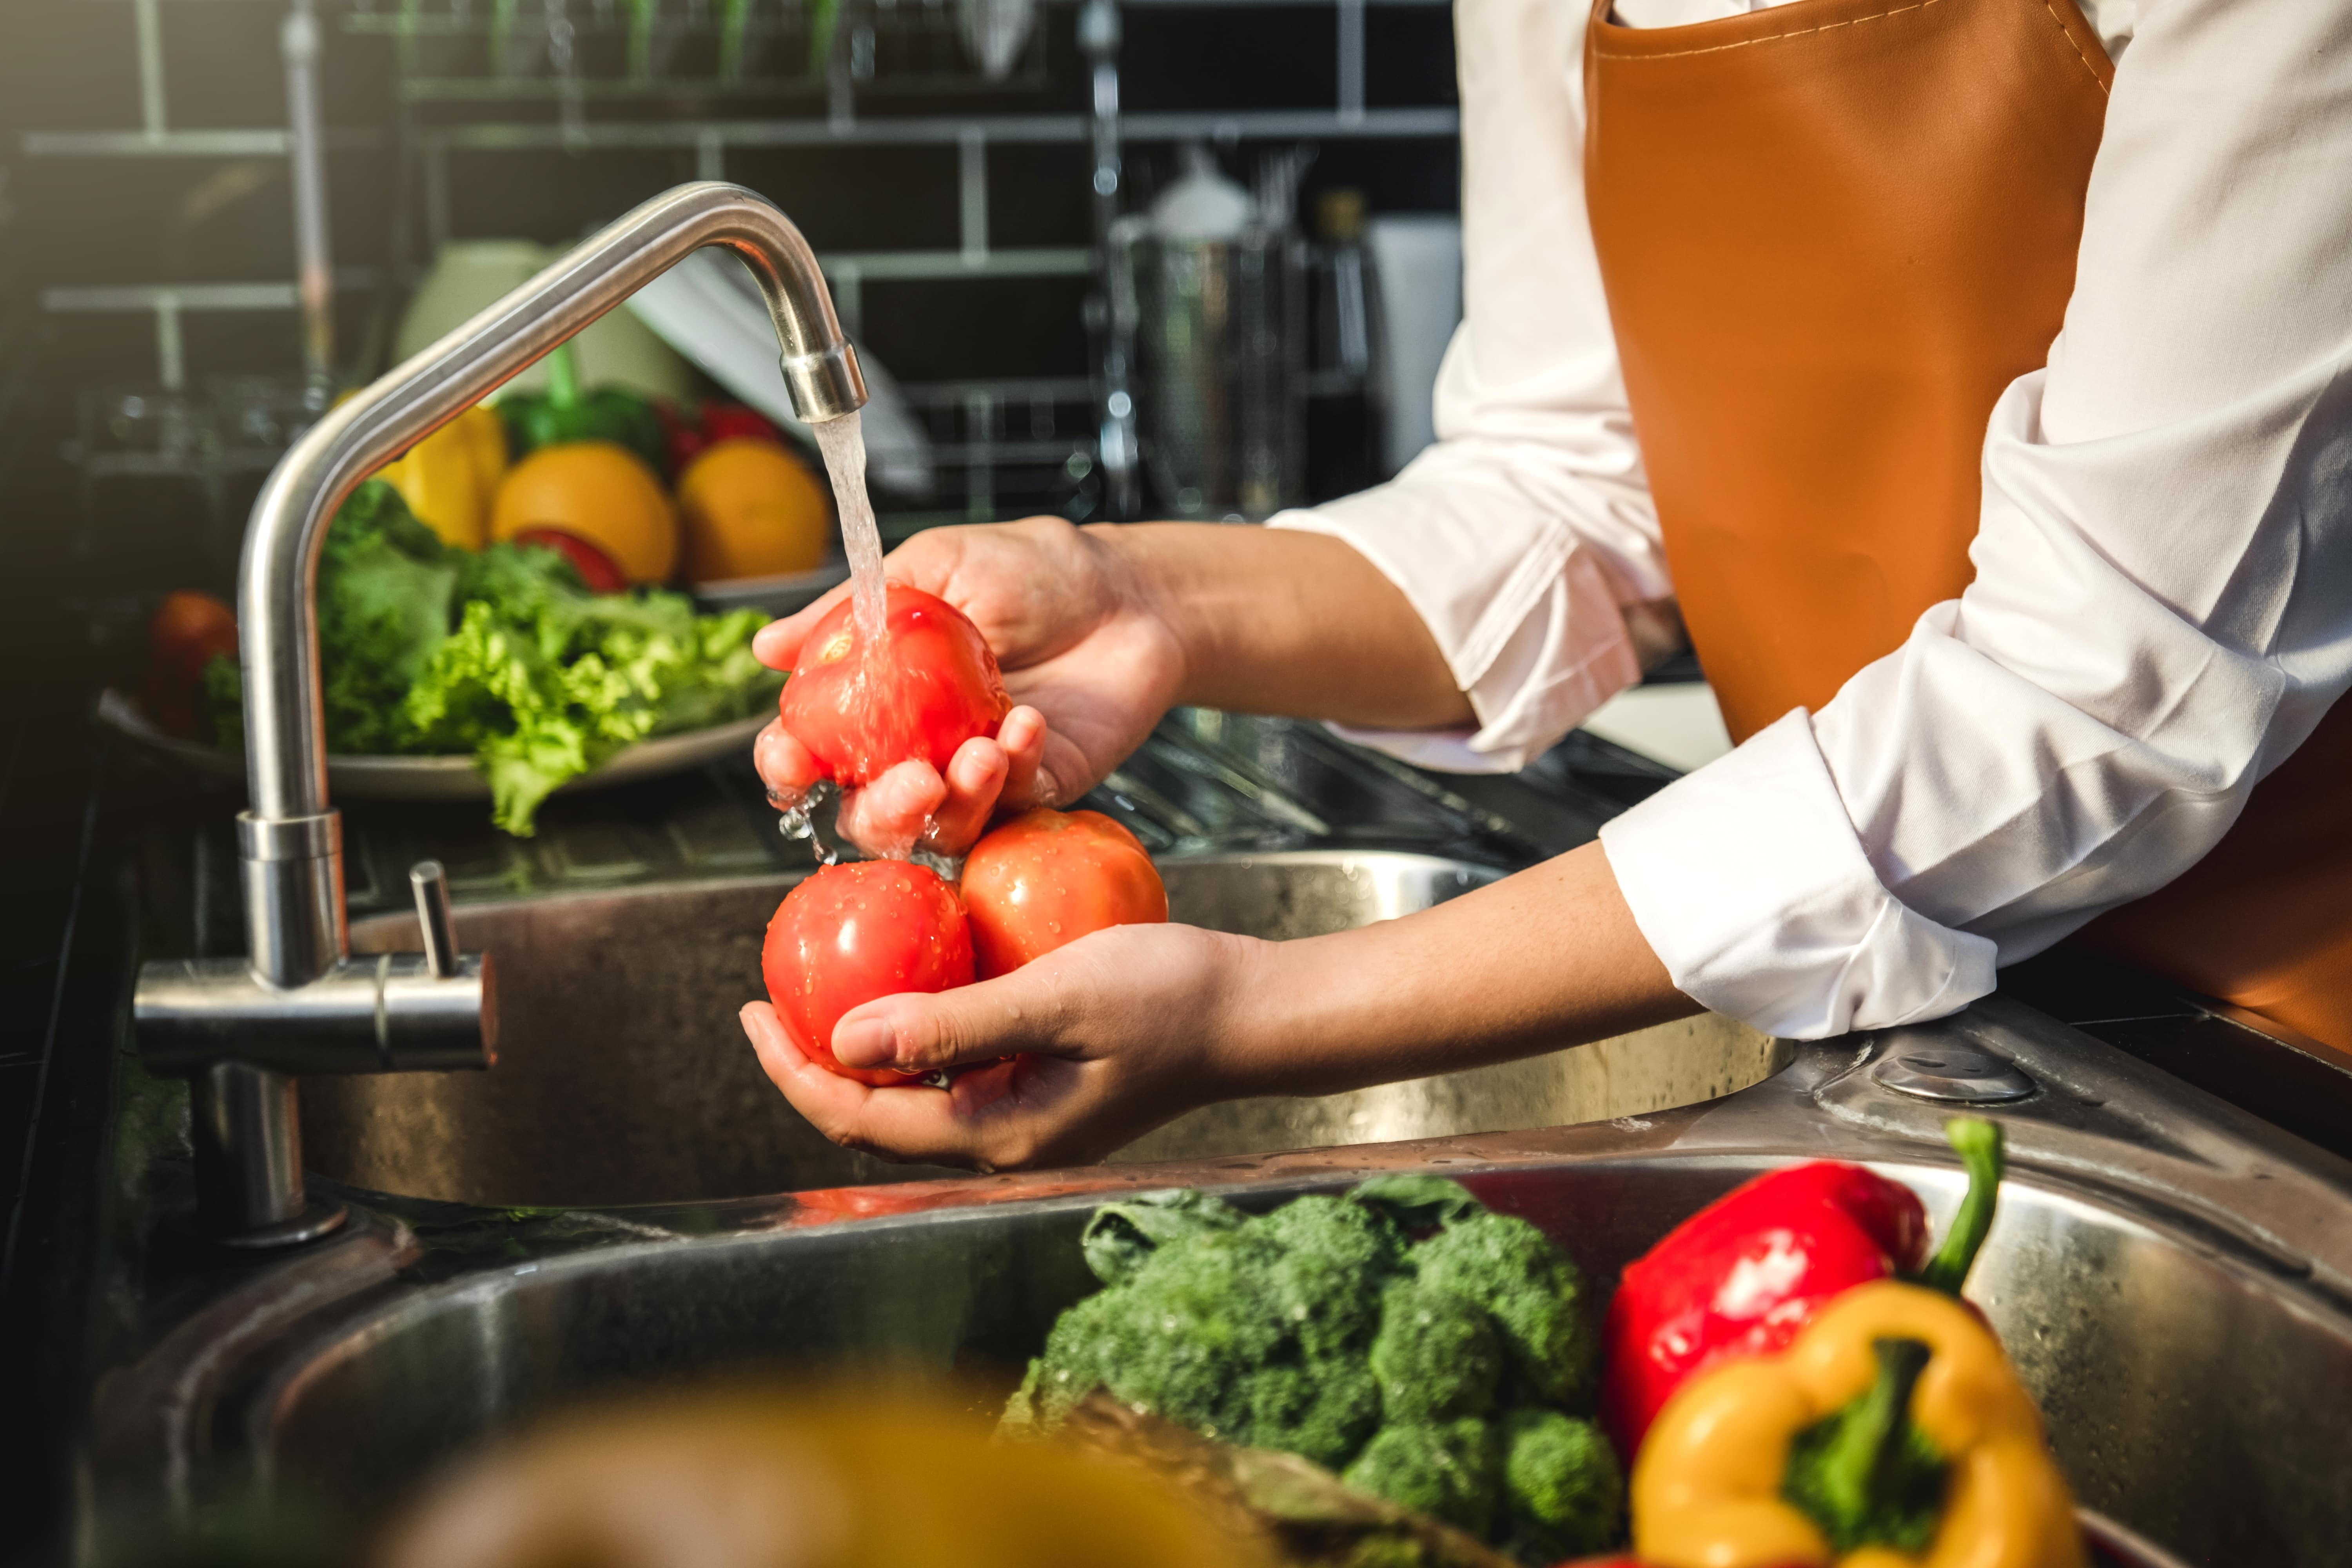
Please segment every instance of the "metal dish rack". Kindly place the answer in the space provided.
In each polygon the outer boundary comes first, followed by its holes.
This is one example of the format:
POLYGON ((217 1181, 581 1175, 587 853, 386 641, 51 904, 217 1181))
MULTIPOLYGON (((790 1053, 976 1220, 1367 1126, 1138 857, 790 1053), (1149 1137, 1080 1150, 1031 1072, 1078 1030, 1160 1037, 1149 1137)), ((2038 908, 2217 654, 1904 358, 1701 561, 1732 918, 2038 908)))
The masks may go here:
MULTIPOLYGON (((320 149, 391 145, 400 158, 410 217, 382 266, 329 268, 322 249, 310 256, 310 299, 297 278, 47 288, 39 301, 48 312, 143 312, 154 321, 154 385, 86 391, 89 410, 75 456, 89 483, 117 474, 179 474, 211 486, 275 459, 248 406, 270 402, 250 381, 222 397, 187 352, 182 322, 195 312, 244 311, 276 319, 310 313, 313 381, 328 295, 406 286, 453 229, 451 162, 553 152, 583 158, 664 151, 689 155, 696 177, 729 178, 730 157, 755 149, 791 148, 814 161, 860 148, 917 149, 952 166, 953 247, 819 252, 846 326, 860 331, 869 283, 956 289, 978 280, 1099 279, 1105 235, 1125 199, 1125 150, 1192 139, 1217 143, 1451 142, 1459 120, 1451 103, 1380 106, 1367 101, 1367 39, 1374 14, 1444 0, 1304 0, 1334 14, 1331 100, 1315 107, 1122 110, 1118 41, 1121 11, 1172 10, 1217 18, 1300 0, 318 0, 331 47, 374 40, 393 75, 394 119, 391 127, 180 129, 171 124, 163 9, 203 4, 287 8, 289 34, 313 13, 306 0, 121 0, 133 14, 142 124, 118 131, 27 132, 21 149, 34 159, 177 160, 198 171, 217 157, 317 157, 320 149), (1093 244, 1027 244, 991 210, 990 160, 1003 150, 1050 145, 1091 148, 1093 244), (986 25, 1033 12, 1015 47, 982 65, 974 41, 986 25), (1066 25, 1079 58, 1053 46, 1066 25), (168 433, 145 414, 175 410, 168 433)), ((1104 516, 1104 433, 1120 459, 1126 384, 1098 349, 1088 375, 909 381, 904 388, 934 440, 939 480, 929 499, 885 515, 892 532, 1030 509, 1104 516)), ((1354 371, 1315 376, 1308 392, 1328 395, 1354 371)), ((299 423, 275 418, 280 440, 299 423)))

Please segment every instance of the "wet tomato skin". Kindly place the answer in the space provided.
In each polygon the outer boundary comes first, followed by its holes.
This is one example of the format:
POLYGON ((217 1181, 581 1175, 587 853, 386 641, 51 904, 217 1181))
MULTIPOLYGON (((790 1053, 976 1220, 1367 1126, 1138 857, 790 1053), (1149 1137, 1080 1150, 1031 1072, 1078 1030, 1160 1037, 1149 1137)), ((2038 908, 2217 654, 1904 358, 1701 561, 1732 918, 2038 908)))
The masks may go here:
POLYGON ((970 921, 977 973, 992 979, 1092 931, 1117 925, 1165 922, 1169 917, 1165 889, 1146 850, 1129 830, 1098 812, 1035 809, 1011 819, 981 837, 965 862, 961 889, 970 921))
POLYGON ((844 1014, 875 997, 908 992, 933 993, 969 984, 974 979, 973 953, 965 912, 954 889, 926 867, 885 860, 824 867, 791 889, 769 924, 762 953, 763 978, 777 1011, 808 1058, 835 1074, 875 1087, 912 1086, 919 1079, 893 1070, 845 1068, 835 1060, 830 1045, 835 1026, 844 1014))
POLYGON ((880 659, 869 662, 855 628, 852 600, 845 597, 810 631, 779 701, 782 722, 835 783, 861 786, 899 762, 919 757, 943 773, 958 747, 973 737, 992 735, 1011 706, 993 653, 972 622, 947 601, 895 582, 887 586, 886 644, 880 659))

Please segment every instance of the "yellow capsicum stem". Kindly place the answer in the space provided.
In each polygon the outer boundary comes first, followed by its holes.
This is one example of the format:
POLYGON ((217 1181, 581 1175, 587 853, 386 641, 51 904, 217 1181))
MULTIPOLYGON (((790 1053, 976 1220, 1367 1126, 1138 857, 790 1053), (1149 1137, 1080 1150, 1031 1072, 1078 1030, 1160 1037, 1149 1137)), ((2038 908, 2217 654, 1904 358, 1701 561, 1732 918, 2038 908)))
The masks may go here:
POLYGON ((1652 1568, 2082 1568, 2086 1559, 2069 1490, 2049 1455, 2037 1410, 1992 1333, 1966 1306, 1935 1290, 1889 1280, 1858 1286, 1837 1298, 1779 1355, 1730 1361, 1689 1381, 1669 1400, 1642 1446, 1631 1479, 1634 1554, 1652 1568), (1820 1526, 1783 1494, 1793 1444, 1800 1434, 1869 1394, 1891 1363, 1898 1369, 1893 1386, 1908 1385, 1909 1417, 1947 1467, 1941 1517, 1922 1557, 1882 1545, 1862 1546, 1840 1557, 1820 1526), (1927 1353, 1915 1378, 1879 1349, 1881 1342, 1916 1342, 1927 1353))

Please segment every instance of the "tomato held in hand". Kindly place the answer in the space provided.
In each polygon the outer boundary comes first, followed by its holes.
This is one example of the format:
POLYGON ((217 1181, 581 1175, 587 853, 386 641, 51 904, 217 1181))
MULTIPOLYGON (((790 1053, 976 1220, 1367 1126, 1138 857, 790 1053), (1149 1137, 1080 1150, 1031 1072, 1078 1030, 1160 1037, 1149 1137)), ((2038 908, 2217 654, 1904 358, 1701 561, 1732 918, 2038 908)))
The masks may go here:
POLYGON ((782 903, 768 928, 761 962, 770 997, 808 1058, 836 1074, 876 1087, 913 1085, 918 1078, 893 1070, 848 1068, 835 1062, 830 1044, 836 1023, 846 1012, 875 997, 908 992, 938 992, 971 983, 975 973, 966 915, 952 888, 926 868, 896 860, 824 867, 794 888, 782 903))
POLYGON ((1131 833, 1108 817, 1096 812, 1036 809, 1024 813, 985 835, 975 844, 965 863, 961 889, 969 918, 977 972, 982 979, 1002 975, 1084 934, 1115 925, 1166 922, 1169 910, 1164 887, 1147 852, 1131 833))
POLYGON ((893 583, 887 589, 886 647, 868 672, 853 618, 852 601, 845 597, 810 633, 779 703, 782 724, 835 782, 862 786, 899 762, 919 758, 943 773, 958 747, 973 737, 992 735, 1010 707, 994 656, 973 623, 954 607, 930 594, 893 583))

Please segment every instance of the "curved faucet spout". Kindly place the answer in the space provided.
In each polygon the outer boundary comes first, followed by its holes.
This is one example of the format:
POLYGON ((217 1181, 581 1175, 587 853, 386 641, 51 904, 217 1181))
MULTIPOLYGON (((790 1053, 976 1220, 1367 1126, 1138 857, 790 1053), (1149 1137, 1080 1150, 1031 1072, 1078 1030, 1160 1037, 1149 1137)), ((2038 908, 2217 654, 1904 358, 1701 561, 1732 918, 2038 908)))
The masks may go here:
MULTIPOLYGON (((290 449, 268 479, 252 510, 240 566, 239 613, 251 816, 262 828, 247 834, 249 861, 257 842, 285 838, 267 826, 323 816, 328 801, 314 595, 315 571, 328 519, 363 478, 519 374, 692 251, 712 244, 732 249, 750 268, 766 296, 780 342, 784 377, 800 416, 815 424, 860 408, 867 395, 854 352, 842 333, 824 277, 801 233, 771 202, 738 185, 708 181, 673 188, 614 222, 517 289, 328 414, 290 449)), ((299 984, 324 972, 341 950, 341 933, 287 929, 312 924, 310 916, 282 905, 275 918, 249 905, 256 970, 276 984, 299 984)), ((333 925, 341 926, 340 885, 333 889, 333 925)), ((294 897, 292 904, 318 906, 318 896, 294 897)))

